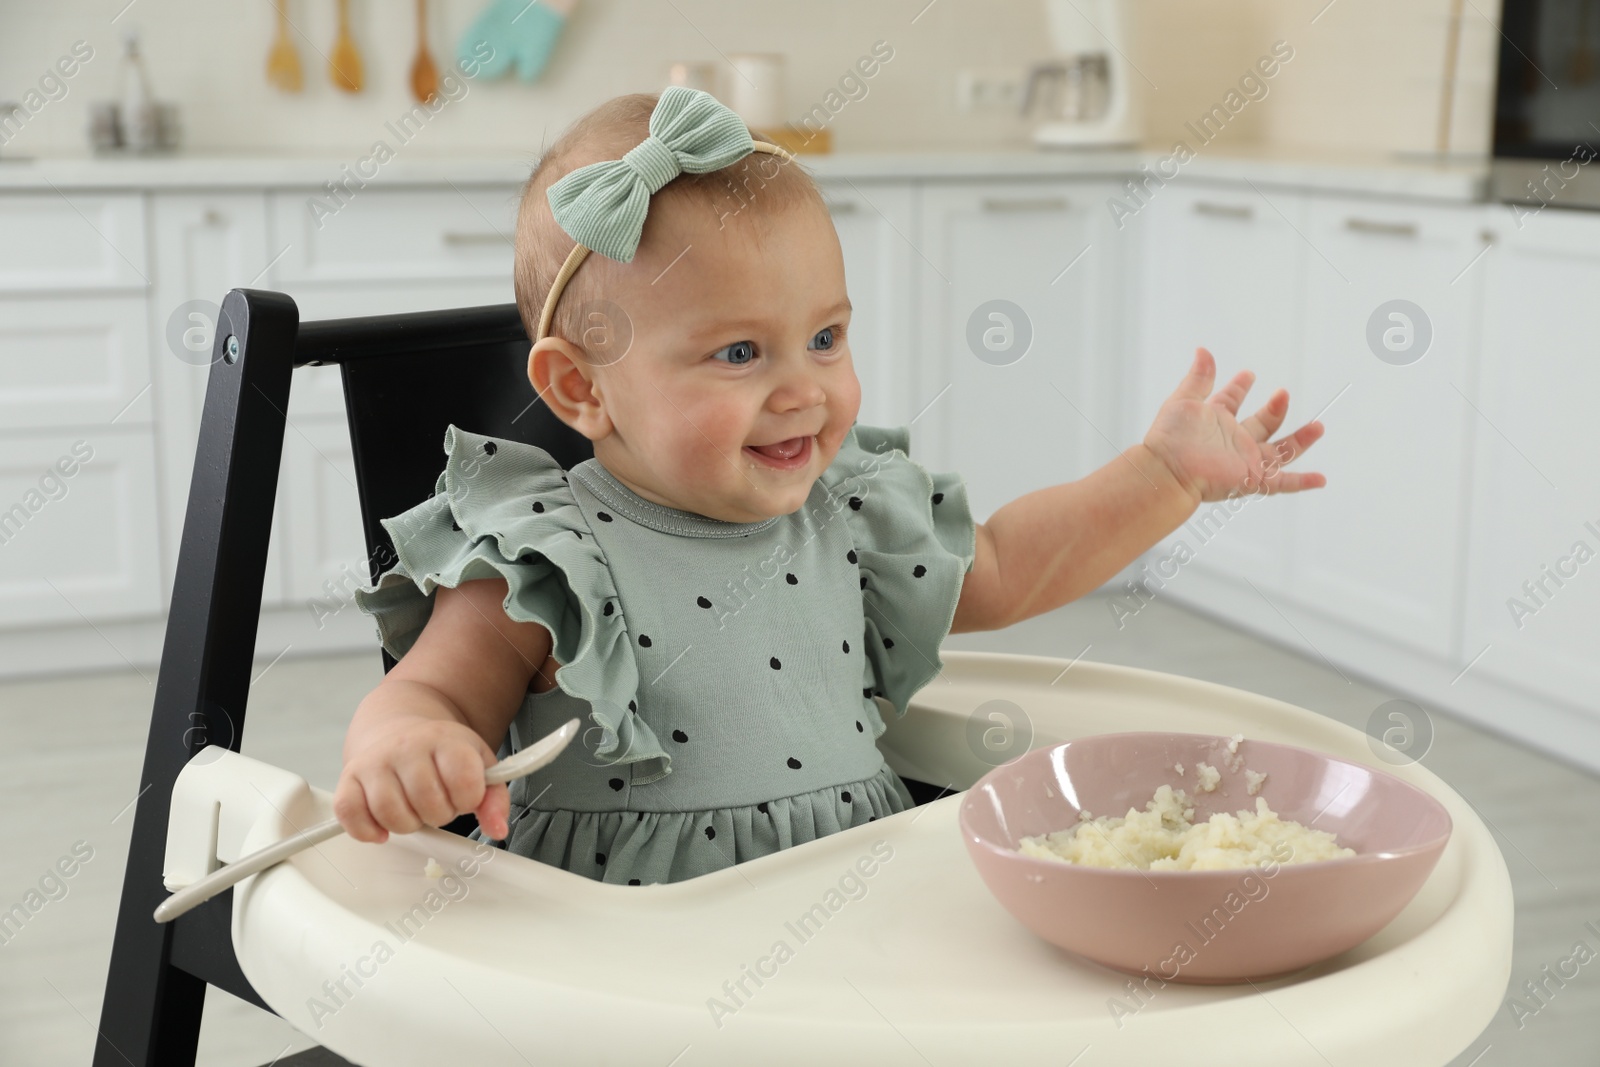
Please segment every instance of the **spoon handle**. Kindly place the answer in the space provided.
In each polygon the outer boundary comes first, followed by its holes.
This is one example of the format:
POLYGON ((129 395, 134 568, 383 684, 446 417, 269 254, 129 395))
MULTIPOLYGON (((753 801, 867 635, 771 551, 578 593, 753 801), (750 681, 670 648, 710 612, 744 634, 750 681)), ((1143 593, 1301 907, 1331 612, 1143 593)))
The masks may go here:
POLYGON ((331 818, 221 868, 202 879, 174 893, 155 909, 154 920, 158 923, 165 923, 183 914, 238 882, 301 851, 331 839, 344 831, 338 818, 331 818))
MULTIPOLYGON (((221 867, 205 877, 173 893, 156 908, 153 916, 156 923, 165 923, 178 917, 238 882, 302 851, 331 839, 345 832, 338 818, 331 818, 221 867)), ((579 720, 574 717, 556 731, 484 771, 486 785, 503 784, 530 774, 553 761, 578 732, 579 720)))

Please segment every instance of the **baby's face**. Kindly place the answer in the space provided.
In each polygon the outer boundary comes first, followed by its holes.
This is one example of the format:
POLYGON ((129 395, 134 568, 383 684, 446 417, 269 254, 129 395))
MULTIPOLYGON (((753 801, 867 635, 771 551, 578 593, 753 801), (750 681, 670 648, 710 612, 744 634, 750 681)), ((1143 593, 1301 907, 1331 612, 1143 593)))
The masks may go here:
POLYGON ((605 298, 627 313, 633 336, 626 354, 593 373, 599 413, 590 420, 596 458, 619 480, 648 501, 732 522, 750 522, 793 512, 805 502, 815 480, 832 462, 859 412, 860 392, 848 345, 849 308, 840 246, 830 218, 822 207, 804 203, 759 219, 728 219, 723 226, 712 210, 676 203, 653 219, 622 284, 606 285, 605 298), (771 458, 753 448, 789 442, 771 458))

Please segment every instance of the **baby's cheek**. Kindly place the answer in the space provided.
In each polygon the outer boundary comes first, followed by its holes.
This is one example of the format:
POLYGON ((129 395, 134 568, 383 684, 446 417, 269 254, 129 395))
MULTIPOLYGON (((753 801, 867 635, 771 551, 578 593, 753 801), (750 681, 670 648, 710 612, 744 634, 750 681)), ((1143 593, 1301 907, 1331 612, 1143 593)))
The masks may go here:
MULTIPOLYGON (((709 492, 715 494, 721 484, 718 464, 727 469, 729 461, 722 457, 697 433, 697 441, 684 440, 669 430, 658 430, 655 436, 648 438, 648 444, 634 443, 644 464, 649 468, 653 487, 693 511, 697 496, 709 492)), ((675 413, 673 417, 686 421, 675 413)))
POLYGON ((746 439, 742 431, 743 423, 730 413, 716 413, 696 420, 695 425, 704 428, 705 434, 695 433, 696 440, 683 442, 683 466, 679 473, 692 484, 714 484, 726 480, 726 476, 735 472, 729 463, 741 465, 747 461, 740 453, 746 439))

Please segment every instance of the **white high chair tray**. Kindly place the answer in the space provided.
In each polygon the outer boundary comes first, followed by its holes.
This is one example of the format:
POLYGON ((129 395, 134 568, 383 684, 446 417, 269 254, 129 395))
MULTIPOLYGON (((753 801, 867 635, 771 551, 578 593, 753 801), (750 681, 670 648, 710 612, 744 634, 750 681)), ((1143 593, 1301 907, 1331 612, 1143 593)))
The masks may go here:
MULTIPOLYGON (((466 839, 433 829, 372 845, 340 837, 242 882, 233 893, 233 942, 243 971, 263 999, 294 1026, 355 1063, 383 1067, 554 1063, 674 1065, 823 1062, 924 1065, 1018 1062, 1080 1065, 1327 1064, 1336 1067, 1444 1065, 1482 1031, 1498 1008, 1510 974, 1513 902, 1504 860, 1482 821, 1457 793, 1420 765, 1391 766, 1375 758, 1363 733, 1310 711, 1244 691, 1161 673, 1083 662, 1028 656, 948 652, 945 668, 879 742, 901 775, 964 789, 990 768, 968 744, 968 717, 988 700, 1011 700, 1032 720, 1035 747, 1090 734, 1147 729, 1213 733, 1297 744, 1388 770, 1437 796, 1455 820, 1451 842, 1421 892, 1389 926, 1355 949, 1287 978, 1237 986, 1168 985, 1136 1001, 1124 975, 1079 959, 1034 937, 990 896, 965 852, 956 821, 960 794, 685 883, 645 887, 610 886, 499 850, 471 876, 436 882, 423 874, 430 855, 447 869, 482 850, 466 839), (1137 1013, 1113 1015, 1113 998, 1137 1013)), ((331 814, 329 793, 302 787, 295 796, 263 807, 240 848, 251 852, 331 814)))

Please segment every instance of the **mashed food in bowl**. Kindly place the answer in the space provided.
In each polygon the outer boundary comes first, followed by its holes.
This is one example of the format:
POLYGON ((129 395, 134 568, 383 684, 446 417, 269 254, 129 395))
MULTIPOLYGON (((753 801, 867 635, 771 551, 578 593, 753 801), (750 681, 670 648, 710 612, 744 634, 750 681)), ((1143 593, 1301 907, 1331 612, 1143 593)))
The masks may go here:
POLYGON ((1213 814, 1207 822, 1191 823, 1194 813, 1188 794, 1163 783, 1143 812, 1130 808, 1126 816, 1091 818, 1089 812, 1080 812, 1080 823, 1068 829, 1022 838, 1017 852, 1031 857, 1057 860, 1093 867, 1150 870, 1208 870, 1257 867, 1270 863, 1289 864, 1355 856, 1355 850, 1338 845, 1334 834, 1309 828, 1292 820, 1281 820, 1269 807, 1264 797, 1255 797, 1255 810, 1213 814))

